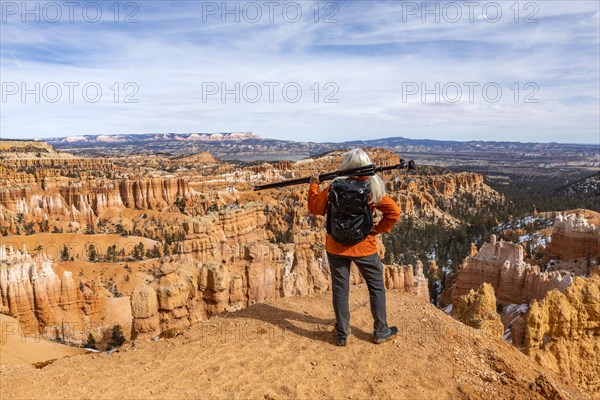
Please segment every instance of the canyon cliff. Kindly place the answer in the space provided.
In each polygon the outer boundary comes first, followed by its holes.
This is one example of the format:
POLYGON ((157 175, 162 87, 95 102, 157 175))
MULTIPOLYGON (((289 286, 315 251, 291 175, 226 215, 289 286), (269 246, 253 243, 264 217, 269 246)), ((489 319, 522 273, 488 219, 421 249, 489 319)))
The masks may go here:
POLYGON ((591 257, 600 257, 600 228, 588 222, 580 213, 565 215, 560 214, 555 218, 551 241, 545 251, 548 256, 562 260, 591 257))
MULTIPOLYGON (((326 258, 322 259, 319 265, 303 264, 301 255, 295 252, 293 246, 287 246, 287 251, 275 251, 282 259, 272 259, 272 254, 267 245, 262 248, 252 245, 245 246, 244 258, 237 260, 238 264, 208 263, 195 261, 190 255, 162 260, 156 278, 150 284, 136 286, 131 296, 131 306, 133 318, 133 336, 146 335, 153 336, 166 332, 181 329, 225 311, 233 312, 267 300, 320 293, 329 289, 330 279, 326 258)), ((429 301, 428 282, 422 271, 422 265, 418 264, 415 271, 412 266, 384 265, 385 284, 388 289, 406 292, 429 301)), ((351 273, 351 284, 359 284, 364 282, 357 268, 352 264, 351 273)))
POLYGON ((441 299, 452 300, 452 315, 468 325, 490 331, 495 335, 501 335, 504 327, 504 338, 533 358, 539 364, 569 378, 594 398, 598 398, 600 386, 600 367, 598 355, 600 351, 600 271, 597 266, 591 270, 589 277, 576 276, 573 272, 561 269, 561 263, 569 261, 569 257, 583 257, 589 253, 596 257, 598 229, 577 213, 566 216, 559 214, 556 218, 550 246, 546 250, 554 257, 564 255, 543 273, 540 267, 524 262, 524 251, 521 245, 496 240, 495 236, 478 250, 473 246, 470 256, 465 259, 456 275, 445 281, 449 285, 441 299), (502 318, 496 314, 495 292, 502 312, 502 318))
POLYGON ((535 359, 540 365, 566 376, 597 399, 600 397, 600 271, 599 269, 589 278, 577 277, 571 285, 563 292, 556 290, 552 290, 540 301, 533 301, 526 316, 525 341, 525 352, 535 359))
POLYGON ((452 285, 449 289, 452 303, 456 304, 459 298, 469 293, 471 289, 477 288, 485 282, 489 283, 494 289, 499 304, 503 305, 528 303, 535 299, 539 300, 544 297, 547 292, 555 288, 563 290, 570 285, 573 279, 570 273, 562 271, 542 272, 539 266, 530 265, 524 261, 524 252, 521 245, 502 241, 497 241, 495 235, 492 235, 490 243, 485 243, 479 251, 475 251, 463 261, 452 285))
MULTIPOLYGON (((83 332, 101 336, 104 330, 113 326, 118 321, 108 318, 105 311, 106 307, 128 307, 128 303, 120 302, 112 304, 107 292, 93 281, 76 280, 70 271, 64 271, 60 277, 54 271, 52 261, 42 256, 33 257, 26 252, 14 251, 11 246, 7 251, 4 246, 0 246, 0 312, 11 315, 18 320, 24 333, 38 333, 49 339, 60 337, 76 342, 84 339, 83 332)), ((127 309, 120 311, 132 315, 127 309)))
POLYGON ((472 290, 466 295, 459 297, 457 306, 453 311, 454 317, 467 325, 477 329, 482 329, 497 337, 502 337, 504 332, 504 328, 500 318, 496 311, 496 299, 493 287, 487 283, 483 283, 476 291, 472 290))

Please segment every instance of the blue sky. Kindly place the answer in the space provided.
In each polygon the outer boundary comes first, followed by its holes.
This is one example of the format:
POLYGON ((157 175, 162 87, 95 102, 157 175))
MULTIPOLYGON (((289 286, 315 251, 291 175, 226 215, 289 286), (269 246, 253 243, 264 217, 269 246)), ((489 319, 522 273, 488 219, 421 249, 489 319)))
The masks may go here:
POLYGON ((28 2, 26 11, 22 2, 2 1, 1 46, 0 54, 2 91, 0 129, 2 138, 38 138, 75 135, 165 132, 213 132, 252 131, 264 137, 309 141, 340 141, 398 136, 451 140, 504 140, 600 144, 600 22, 598 1, 553 1, 480 1, 469 7, 463 2, 423 2, 379 1, 241 1, 224 3, 195 1, 80 2, 71 9, 63 2, 28 2), (230 91, 222 98, 222 89, 230 91))

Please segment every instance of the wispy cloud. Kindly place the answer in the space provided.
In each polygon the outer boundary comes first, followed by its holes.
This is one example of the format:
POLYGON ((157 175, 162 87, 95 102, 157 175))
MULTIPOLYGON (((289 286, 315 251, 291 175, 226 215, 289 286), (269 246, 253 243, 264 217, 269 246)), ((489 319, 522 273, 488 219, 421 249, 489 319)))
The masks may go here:
MULTIPOLYGON (((71 24, 65 17, 60 22, 21 22, 21 15, 3 15, 0 57, 4 96, 0 124, 2 137, 41 137, 104 133, 253 131, 274 138, 320 141, 400 136, 466 140, 471 139, 600 143, 599 4, 591 1, 502 2, 501 16, 495 23, 492 2, 481 2, 470 21, 468 8, 461 7, 462 18, 455 23, 447 2, 427 2, 427 10, 439 10, 438 14, 423 14, 422 2, 320 1, 318 17, 313 2, 282 2, 274 8, 272 23, 266 3, 258 2, 262 16, 255 24, 247 21, 255 17, 247 2, 227 2, 227 9, 241 12, 222 15, 222 2, 176 2, 138 2, 135 10, 128 1, 119 3, 118 24, 110 3, 101 3, 103 15, 98 23, 87 23, 79 11, 71 24), (254 82, 262 89, 262 98, 256 102, 252 83, 237 103, 232 92, 222 102, 220 93, 203 99, 207 82, 222 83, 230 90, 254 82), (13 82, 30 89, 56 81, 64 90, 56 104, 46 101, 54 95, 50 84, 37 103, 33 93, 8 95, 5 89, 14 90, 13 82), (82 95, 83 85, 93 82, 103 91, 99 101, 93 104, 82 95), (64 82, 77 82, 71 103, 64 82), (290 102, 296 86, 303 90, 298 102, 290 102), (497 102, 490 101, 496 86, 503 91, 497 102), (463 91, 459 100, 453 103, 455 84, 463 91), (412 82, 418 85, 419 92, 406 97, 412 82), (140 22, 122 23, 128 12, 140 22), (293 24, 297 7, 302 11, 302 18, 293 24), (286 100, 282 87, 293 82, 286 100), (278 83, 269 102, 269 85, 278 83), (470 98, 468 82, 477 83, 470 98), (421 89, 434 90, 424 100, 421 89), (323 23, 326 16, 338 23, 323 23), (124 102, 128 95, 138 103, 124 102), (488 93, 481 92, 487 83, 488 93)), ((93 98, 95 85, 86 93, 93 98)))

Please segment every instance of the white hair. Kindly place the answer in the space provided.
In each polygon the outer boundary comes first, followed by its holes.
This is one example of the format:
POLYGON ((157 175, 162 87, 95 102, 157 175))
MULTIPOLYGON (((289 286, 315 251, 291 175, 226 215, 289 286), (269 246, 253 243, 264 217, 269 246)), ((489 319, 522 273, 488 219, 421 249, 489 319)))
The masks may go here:
MULTIPOLYGON (((340 167, 341 170, 350 169, 371 165, 372 162, 367 153, 360 148, 356 148, 345 153, 342 161, 340 167)), ((376 174, 368 177, 371 187, 371 192, 370 201, 373 205, 377 205, 385 195, 385 185, 382 179, 376 174)))

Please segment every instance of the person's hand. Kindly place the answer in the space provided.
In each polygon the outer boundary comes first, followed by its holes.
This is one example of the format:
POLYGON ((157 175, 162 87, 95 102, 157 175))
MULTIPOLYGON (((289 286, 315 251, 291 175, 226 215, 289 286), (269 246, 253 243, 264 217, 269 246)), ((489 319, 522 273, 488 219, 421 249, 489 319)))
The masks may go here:
POLYGON ((310 184, 319 184, 320 182, 318 176, 311 176, 310 179, 310 184))

